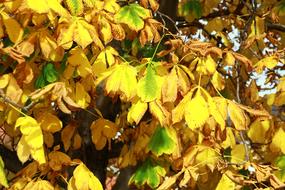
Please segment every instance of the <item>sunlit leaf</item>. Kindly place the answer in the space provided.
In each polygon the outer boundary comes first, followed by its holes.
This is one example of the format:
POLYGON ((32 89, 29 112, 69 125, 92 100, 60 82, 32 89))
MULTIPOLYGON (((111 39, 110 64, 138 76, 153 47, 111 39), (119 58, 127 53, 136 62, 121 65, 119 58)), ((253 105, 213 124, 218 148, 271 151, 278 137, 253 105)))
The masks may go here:
POLYGON ((148 106, 147 103, 140 101, 142 100, 136 100, 138 101, 134 102, 129 110, 127 118, 128 122, 131 123, 136 122, 134 123, 138 124, 147 110, 148 106))
POLYGON ((187 124, 189 128, 194 129, 198 128, 204 125, 206 121, 209 117, 210 115, 207 102, 205 100, 201 94, 197 93, 194 98, 189 101, 185 106, 185 119, 187 124), (199 111, 199 112, 197 111, 198 109, 199 111))

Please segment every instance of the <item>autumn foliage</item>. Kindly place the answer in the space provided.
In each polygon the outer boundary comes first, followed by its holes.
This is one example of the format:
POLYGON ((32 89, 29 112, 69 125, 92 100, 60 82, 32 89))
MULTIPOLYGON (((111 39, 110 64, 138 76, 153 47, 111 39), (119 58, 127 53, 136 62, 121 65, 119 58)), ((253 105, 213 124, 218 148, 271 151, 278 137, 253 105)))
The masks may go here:
POLYGON ((0 121, 1 126, 0 151, 0 182, 4 189, 45 190, 100 190, 112 188, 106 181, 117 178, 118 172, 111 169, 135 168, 129 180, 130 189, 214 189, 218 190, 251 189, 270 189, 285 188, 285 118, 284 114, 285 94, 284 62, 285 36, 285 1, 237 0, 181 0, 177 5, 177 18, 171 18, 160 11, 159 4, 156 0, 121 1, 111 0, 1 0, 0 7, 0 121), (99 173, 97 167, 104 167, 99 173))

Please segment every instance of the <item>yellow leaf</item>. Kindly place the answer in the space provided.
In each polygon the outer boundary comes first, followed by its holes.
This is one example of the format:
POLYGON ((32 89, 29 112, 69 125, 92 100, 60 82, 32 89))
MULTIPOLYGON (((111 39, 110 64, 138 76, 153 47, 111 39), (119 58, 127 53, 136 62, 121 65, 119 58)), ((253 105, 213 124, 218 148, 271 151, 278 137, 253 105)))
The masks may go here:
POLYGON ((272 141, 270 145, 270 148, 272 152, 279 152, 281 151, 284 155, 285 153, 285 140, 284 142, 285 137, 285 133, 283 129, 281 128, 279 128, 275 133, 272 139, 272 141))
POLYGON ((13 101, 17 103, 20 99, 22 95, 23 91, 22 90, 19 86, 15 78, 11 75, 10 74, 10 78, 9 83, 6 90, 6 97, 13 101))
POLYGON ((211 81, 215 88, 220 91, 221 90, 223 90, 225 86, 225 81, 221 74, 217 71, 215 71, 214 75, 212 77, 211 81))
POLYGON ((236 141, 233 131, 233 129, 229 127, 227 127, 226 130, 226 140, 221 143, 223 144, 221 144, 224 149, 228 148, 228 147, 232 148, 236 145, 236 141))
POLYGON ((188 68, 183 65, 178 66, 180 67, 176 66, 175 67, 177 73, 178 83, 178 91, 183 95, 185 95, 189 90, 190 86, 190 82, 189 77, 192 80, 194 80, 194 76, 190 71, 188 68))
POLYGON ((208 102, 209 110, 210 114, 211 114, 219 125, 220 125, 222 130, 226 129, 225 128, 225 123, 226 117, 223 117, 223 115, 220 111, 220 107, 219 106, 221 105, 216 104, 216 102, 211 98, 213 97, 208 96, 208 102))
POLYGON ((225 57, 223 61, 224 61, 225 65, 230 66, 234 66, 235 64, 235 58, 231 52, 229 52, 231 51, 227 52, 225 57))
POLYGON ((63 47, 65 49, 70 49, 73 43, 73 38, 74 34, 73 34, 76 27, 76 25, 77 24, 73 23, 69 25, 65 24, 63 25, 59 25, 60 31, 60 33, 57 39, 58 45, 63 47))
POLYGON ((72 146, 73 150, 77 150, 81 148, 82 140, 81 136, 77 133, 74 135, 73 141, 73 145, 72 146))
POLYGON ((185 111, 186 105, 190 100, 192 96, 193 92, 194 91, 189 91, 191 92, 188 92, 175 108, 172 111, 172 119, 173 123, 175 123, 180 122, 183 118, 185 111))
POLYGON ((137 73, 136 69, 134 67, 127 64, 121 64, 119 65, 115 65, 105 72, 101 74, 101 76, 97 79, 97 83, 102 80, 106 78, 106 83, 105 88, 107 93, 112 95, 116 94, 120 94, 121 98, 125 100, 131 100, 136 94, 137 81, 136 77, 137 73))
POLYGON ((77 21, 76 26, 77 26, 74 31, 74 41, 78 44, 84 49, 85 48, 90 44, 94 41, 93 40, 89 32, 82 24, 82 22, 86 22, 84 21, 77 21))
POLYGON ((50 182, 45 180, 37 180, 37 181, 33 183, 31 187, 29 188, 25 187, 25 189, 27 188, 27 190, 29 189, 32 190, 54 190, 54 188, 50 182))
POLYGON ((165 76, 165 78, 164 82, 162 86, 162 99, 164 103, 167 102, 174 102, 176 100, 177 96, 178 82, 178 78, 176 73, 176 69, 174 67, 169 74, 165 76))
POLYGON ((197 92, 197 93, 194 98, 189 101, 185 106, 185 119, 187 124, 191 129, 195 129, 203 126, 208 118, 210 116, 207 102, 205 100, 201 94, 197 92), (197 111, 198 110, 200 111, 197 111))
POLYGON ((54 137, 52 133, 48 132, 43 132, 43 134, 44 144, 49 148, 51 148, 53 146, 54 142, 54 137))
POLYGON ((163 107, 161 102, 158 100, 156 100, 149 103, 149 109, 152 115, 157 118, 161 125, 164 126, 168 126, 170 122, 170 114, 167 109, 163 107))
POLYGON ((26 117, 21 117, 17 119, 15 126, 16 127, 20 127, 20 130, 23 135, 21 138, 20 142, 18 144, 19 148, 17 149, 17 153, 19 157, 20 160, 24 160, 26 159, 28 154, 26 150, 29 149, 29 151, 32 157, 41 164, 46 162, 44 153, 43 144, 43 135, 40 126, 35 119, 29 116, 24 116, 26 117))
POLYGON ((22 137, 18 143, 17 146, 17 155, 19 159, 22 163, 24 163, 28 160, 31 153, 30 150, 30 148, 23 137, 22 137))
POLYGON ((78 47, 74 48, 75 49, 70 50, 70 55, 67 60, 68 62, 71 66, 76 68, 79 75, 85 78, 88 75, 92 73, 92 70, 91 65, 88 59, 82 49, 78 47))
POLYGON ((239 144, 235 146, 234 147, 231 152, 231 162, 234 163, 243 163, 245 159, 246 154, 245 150, 245 146, 243 144, 239 144))
POLYGON ((254 20, 251 24, 251 32, 248 37, 249 38, 257 37, 261 36, 264 32, 265 28, 265 24, 264 19, 266 18, 262 18, 258 16, 257 15, 254 19, 254 20))
POLYGON ((115 137, 116 134, 118 130, 118 128, 116 124, 108 120, 101 118, 99 118, 99 119, 93 122, 90 127, 91 129, 92 138, 92 142, 95 144, 97 150, 99 150, 103 149, 108 139, 109 142, 111 138, 115 137))
POLYGON ((278 62, 278 58, 275 56, 269 56, 267 57, 266 57, 258 61, 254 66, 256 72, 258 73, 262 73, 262 72, 264 69, 264 67, 271 69, 273 69, 276 65, 277 67, 278 62))
POLYGON ((87 108, 91 100, 91 99, 88 93, 85 91, 84 87, 81 83, 77 82, 75 85, 75 101, 80 107, 84 109, 87 108))
POLYGON ((66 9, 65 9, 61 6, 60 1, 56 0, 43 0, 39 1, 29 0, 23 0, 23 1, 20 7, 19 8, 20 11, 29 10, 31 10, 37 13, 41 14, 45 13, 49 13, 51 9, 52 10, 54 11, 61 16, 69 16, 69 15, 66 9))
POLYGON ((61 25, 59 25, 60 30, 58 40, 59 45, 66 49, 68 49, 72 46, 72 42, 74 41, 84 49, 94 41, 94 45, 101 49, 104 47, 102 43, 94 26, 90 24, 84 19, 81 17, 75 17, 74 19, 70 20, 67 21, 63 19, 61 25))
POLYGON ((56 61, 60 61, 62 58, 64 54, 63 48, 58 46, 56 40, 46 31, 44 31, 39 33, 39 41, 42 53, 43 53, 44 57, 48 60, 56 61))
POLYGON ((14 43, 16 44, 21 41, 24 33, 24 31, 20 24, 19 25, 18 21, 11 17, 6 13, 2 11, 1 13, 3 20, 4 25, 5 27, 10 40, 14 43))
POLYGON ((45 131, 47 131, 53 133, 60 131, 62 127, 62 123, 57 116, 52 114, 48 112, 49 113, 44 113, 39 117, 38 121, 40 122, 41 128, 45 131))
POLYGON ((148 104, 144 102, 143 103, 140 99, 135 102, 133 102, 131 108, 129 110, 127 118, 128 122, 131 123, 136 122, 134 123, 138 124, 147 110, 148 106, 148 104))
POLYGON ((10 79, 10 75, 9 74, 5 74, 1 76, 0 79, 0 88, 2 88, 2 89, 6 87, 8 84, 10 79))
POLYGON ((10 125, 14 124, 19 117, 20 117, 20 113, 14 109, 13 109, 9 110, 9 111, 7 115, 7 119, 6 122, 10 125))
POLYGON ((120 5, 118 4, 116 0, 105 0, 104 3, 104 10, 105 10, 111 13, 115 13, 120 9, 120 5))
POLYGON ((103 187, 100 182, 94 175, 93 173, 89 171, 87 167, 82 163, 75 168, 75 169, 73 173, 74 180, 75 180, 74 184, 77 189, 80 190, 89 190, 87 189, 94 190, 103 190, 103 187))
POLYGON ((61 139, 63 143, 64 147, 64 150, 67 151, 70 147, 72 138, 74 134, 76 127, 74 124, 75 123, 70 123, 66 126, 65 126, 61 133, 61 139))
POLYGON ((92 65, 92 70, 94 74, 95 75, 97 76, 101 74, 102 73, 107 70, 107 66, 113 66, 115 64, 116 60, 116 56, 120 55, 118 53, 113 47, 109 46, 107 47, 101 51, 92 65))
POLYGON ((213 171, 217 164, 220 158, 219 157, 217 153, 214 149, 207 147, 204 149, 196 155, 196 164, 199 164, 201 166, 208 166, 211 171, 213 171))
POLYGON ((71 164, 71 158, 69 156, 62 152, 58 151, 54 151, 50 152, 48 156, 49 160, 49 166, 55 171, 61 171, 62 169, 62 167, 67 166, 70 164, 71 164))
POLYGON ((111 26, 108 20, 104 17, 100 15, 98 19, 98 27, 100 28, 99 32, 102 40, 103 40, 104 44, 107 44, 113 40, 113 38, 111 26))
POLYGON ((206 63, 204 63, 209 74, 213 74, 216 70, 216 63, 210 55, 207 55, 205 62, 206 63))
POLYGON ((222 177, 219 182, 215 190, 235 190, 235 182, 233 182, 229 177, 228 178, 226 174, 223 174, 222 177))
POLYGON ((247 133, 249 138, 250 138, 253 143, 259 143, 264 144, 268 141, 266 140, 268 129, 269 131, 270 125, 271 125, 269 120, 256 119, 250 126, 250 127, 247 133))
POLYGON ((246 116, 243 110, 235 103, 231 101, 228 101, 228 109, 231 120, 232 121, 234 125, 237 130, 245 130, 247 129, 246 116))

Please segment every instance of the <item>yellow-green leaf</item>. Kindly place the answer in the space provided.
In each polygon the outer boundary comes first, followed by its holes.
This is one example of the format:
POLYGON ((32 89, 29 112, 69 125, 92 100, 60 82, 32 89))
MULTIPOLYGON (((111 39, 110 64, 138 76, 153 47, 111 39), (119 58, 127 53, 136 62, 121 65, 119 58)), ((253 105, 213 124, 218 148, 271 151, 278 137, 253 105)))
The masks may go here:
POLYGON ((68 0, 64 1, 66 2, 68 8, 72 15, 76 16, 81 14, 83 13, 83 9, 84 9, 82 0, 68 0))
POLYGON ((8 186, 8 183, 4 169, 4 163, 1 156, 0 157, 0 184, 7 188, 8 188, 9 184, 8 186))
POLYGON ((137 31, 143 29, 144 25, 144 19, 152 17, 151 16, 151 11, 142 7, 138 4, 133 3, 133 4, 128 5, 121 8, 117 14, 116 13, 115 18, 116 22, 121 23, 123 23, 129 26, 130 29, 137 31))
POLYGON ((148 65, 146 70, 146 74, 143 78, 139 80, 137 90, 137 94, 141 99, 141 100, 145 102, 149 102, 159 98, 161 94, 161 89, 163 81, 162 77, 158 76, 155 71, 152 67, 151 65, 148 65))

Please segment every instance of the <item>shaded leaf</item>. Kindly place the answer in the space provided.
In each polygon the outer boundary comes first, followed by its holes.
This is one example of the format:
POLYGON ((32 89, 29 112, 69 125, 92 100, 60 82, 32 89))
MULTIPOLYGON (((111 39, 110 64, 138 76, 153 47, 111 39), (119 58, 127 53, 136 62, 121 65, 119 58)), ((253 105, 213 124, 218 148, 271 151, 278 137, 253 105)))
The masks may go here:
POLYGON ((175 140, 174 142, 175 136, 174 138, 167 127, 162 127, 158 126, 152 136, 148 145, 148 149, 153 152, 156 156, 159 156, 163 154, 171 154, 175 151, 176 145, 175 140))
POLYGON ((161 166, 156 163, 150 159, 148 157, 143 163, 136 171, 132 176, 130 180, 130 183, 134 183, 138 186, 140 187, 144 185, 145 184, 149 185, 152 188, 157 188, 161 181, 161 177, 165 175, 166 173, 165 169, 161 166))

